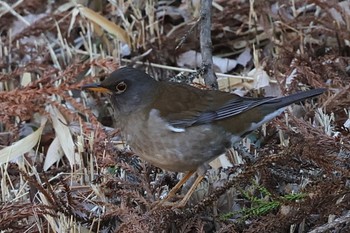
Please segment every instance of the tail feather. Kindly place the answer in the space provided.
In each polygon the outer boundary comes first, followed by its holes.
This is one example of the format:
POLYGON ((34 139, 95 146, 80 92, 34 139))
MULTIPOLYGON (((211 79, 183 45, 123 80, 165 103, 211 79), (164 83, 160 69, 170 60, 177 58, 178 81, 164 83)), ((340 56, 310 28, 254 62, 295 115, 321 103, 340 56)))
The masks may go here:
POLYGON ((300 92, 295 93, 288 96, 272 98, 271 99, 267 99, 267 101, 258 106, 256 107, 258 107, 260 111, 264 116, 263 118, 256 118, 259 120, 253 124, 247 129, 246 128, 242 134, 243 135, 245 135, 250 132, 261 126, 263 124, 271 120, 275 117, 281 114, 287 106, 304 100, 310 98, 317 96, 323 93, 327 89, 322 88, 316 89, 300 92), (263 106, 264 107, 259 107, 259 106, 263 106))
POLYGON ((276 108, 281 108, 285 107, 294 103, 300 102, 306 99, 314 97, 320 95, 326 91, 326 89, 324 88, 317 88, 319 89, 314 89, 306 91, 298 92, 287 96, 271 99, 277 101, 272 101, 270 102, 276 104, 275 107, 276 108))

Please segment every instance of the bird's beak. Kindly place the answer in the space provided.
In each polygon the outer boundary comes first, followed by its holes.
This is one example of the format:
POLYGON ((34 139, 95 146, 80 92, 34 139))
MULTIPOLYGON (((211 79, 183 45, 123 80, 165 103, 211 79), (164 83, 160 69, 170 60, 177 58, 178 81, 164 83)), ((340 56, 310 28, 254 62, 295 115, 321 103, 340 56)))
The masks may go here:
POLYGON ((104 93, 111 94, 111 91, 107 88, 103 87, 99 84, 93 83, 94 84, 89 84, 82 86, 83 91, 84 90, 87 90, 91 91, 104 93))

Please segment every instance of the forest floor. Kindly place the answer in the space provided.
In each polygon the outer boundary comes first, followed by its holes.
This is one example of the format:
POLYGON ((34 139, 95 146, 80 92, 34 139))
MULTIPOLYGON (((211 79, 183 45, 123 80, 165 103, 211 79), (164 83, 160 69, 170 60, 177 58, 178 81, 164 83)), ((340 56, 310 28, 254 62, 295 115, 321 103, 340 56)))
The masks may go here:
POLYGON ((111 116, 110 106, 103 96, 98 97, 81 91, 83 84, 99 81, 120 66, 130 65, 144 70, 156 79, 186 82, 204 88, 203 78, 195 70, 201 67, 200 42, 200 1, 111 1, 104 0, 80 1, 80 5, 67 1, 8 0, 0 2, 0 186, 0 232, 255 232, 350 232, 350 111, 350 1, 311 1, 215 0, 212 9, 212 46, 214 69, 217 73, 219 89, 247 96, 278 96, 312 88, 327 88, 326 92, 317 98, 290 108, 283 114, 244 139, 237 148, 231 150, 219 160, 215 161, 186 207, 180 209, 162 208, 152 211, 152 205, 166 195, 179 179, 181 174, 166 172, 139 159, 123 142, 111 116))

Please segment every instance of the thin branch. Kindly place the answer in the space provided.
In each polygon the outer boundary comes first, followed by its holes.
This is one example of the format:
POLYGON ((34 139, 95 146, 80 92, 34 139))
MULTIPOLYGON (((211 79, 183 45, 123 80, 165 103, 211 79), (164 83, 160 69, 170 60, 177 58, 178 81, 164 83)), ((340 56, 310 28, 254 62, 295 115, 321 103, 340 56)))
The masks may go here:
POLYGON ((216 76, 213 70, 212 50, 211 29, 211 16, 212 0, 202 0, 201 3, 201 16, 200 39, 200 43, 202 58, 202 65, 205 71, 204 78, 206 84, 216 89, 218 88, 218 85, 216 76))

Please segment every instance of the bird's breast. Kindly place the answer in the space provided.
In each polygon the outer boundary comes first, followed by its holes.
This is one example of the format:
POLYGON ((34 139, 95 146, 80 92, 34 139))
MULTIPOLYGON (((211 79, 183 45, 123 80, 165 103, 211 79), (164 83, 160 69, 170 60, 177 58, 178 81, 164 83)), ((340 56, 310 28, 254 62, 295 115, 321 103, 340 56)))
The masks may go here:
POLYGON ((151 110, 147 118, 137 114, 132 114, 127 117, 123 127, 121 127, 128 143, 131 147, 140 157, 156 166, 166 170, 182 172, 186 171, 195 170, 203 164, 212 160, 216 157, 225 152, 225 149, 231 145, 231 135, 221 127, 209 124, 195 126, 184 128, 177 128, 170 125, 162 118, 156 110, 151 110))

